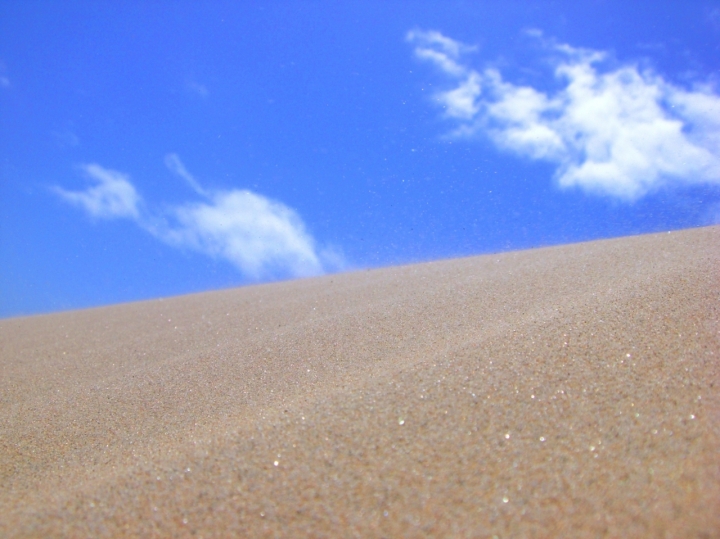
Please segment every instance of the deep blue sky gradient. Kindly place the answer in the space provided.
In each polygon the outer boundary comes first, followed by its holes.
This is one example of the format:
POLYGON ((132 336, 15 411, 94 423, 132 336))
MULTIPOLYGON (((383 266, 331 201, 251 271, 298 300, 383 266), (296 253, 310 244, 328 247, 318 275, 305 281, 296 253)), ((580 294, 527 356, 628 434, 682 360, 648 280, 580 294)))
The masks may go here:
POLYGON ((227 260, 165 244, 125 219, 96 219, 59 197, 52 186, 81 191, 88 184, 79 167, 92 163, 127 174, 154 213, 198 197, 163 164, 166 155, 174 152, 203 187, 216 190, 247 189, 293 208, 317 242, 343 253, 346 268, 352 269, 516 249, 704 225, 714 221, 720 199, 718 184, 673 185, 631 201, 556 186, 553 164, 504 152, 482 137, 470 140, 448 140, 449 124, 428 96, 445 81, 430 66, 418 61, 405 37, 411 29, 436 30, 455 40, 479 47, 466 60, 475 66, 497 65, 507 80, 550 92, 559 85, 539 44, 524 33, 534 27, 559 43, 609 52, 609 66, 631 64, 651 69, 667 81, 684 88, 720 82, 720 2, 596 2, 58 2, 0 1, 0 74, 8 83, 0 88, 0 316, 13 316, 135 300, 254 283, 227 260))

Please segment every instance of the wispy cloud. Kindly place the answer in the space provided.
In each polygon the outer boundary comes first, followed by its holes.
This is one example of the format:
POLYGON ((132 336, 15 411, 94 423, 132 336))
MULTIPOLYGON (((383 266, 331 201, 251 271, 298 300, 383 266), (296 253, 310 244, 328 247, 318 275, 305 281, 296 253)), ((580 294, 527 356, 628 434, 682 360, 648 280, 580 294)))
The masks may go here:
POLYGON ((211 191, 205 190, 188 171, 176 154, 169 154, 164 161, 168 169, 187 182, 205 201, 172 206, 162 213, 143 210, 146 206, 127 175, 92 164, 83 167, 94 184, 82 191, 73 192, 60 188, 54 189, 63 199, 83 209, 92 216, 107 218, 127 218, 163 242, 178 248, 187 249, 230 262, 247 277, 254 280, 282 276, 298 277, 316 275, 343 268, 342 258, 332 250, 319 248, 300 217, 292 208, 247 190, 211 191))
POLYGON ((187 204, 173 209, 170 223, 154 230, 156 236, 172 245, 192 249, 217 258, 222 258, 232 263, 248 277, 259 279, 265 275, 286 271, 295 277, 321 274, 324 270, 314 240, 306 230, 304 223, 294 210, 282 204, 246 190, 213 193, 209 202, 187 204))
POLYGON ((11 84, 10 80, 7 74, 7 68, 5 63, 0 59, 0 88, 10 88, 11 84))
POLYGON ((194 81, 188 81, 185 86, 187 91, 206 99, 209 95, 209 90, 205 85, 198 83, 194 81))
POLYGON ((461 54, 475 50, 475 47, 468 46, 445 36, 436 31, 429 31, 413 30, 407 33, 407 40, 415 44, 415 53, 418 58, 431 61, 437 64, 443 71, 456 76, 464 76, 468 74, 468 69, 458 62, 460 58, 461 54))
POLYGON ((177 154, 172 153, 165 156, 165 164, 169 170, 170 170, 187 182, 190 187, 198 194, 207 198, 208 194, 187 170, 177 154))
POLYGON ((434 95, 445 116, 456 125, 450 135, 456 137, 488 136, 500 149, 528 158, 549 161, 557 165, 556 179, 562 187, 576 186, 590 192, 609 195, 626 200, 635 200, 665 184, 694 183, 720 183, 720 97, 709 86, 686 90, 670 83, 654 72, 629 65, 603 71, 599 68, 606 56, 604 52, 578 48, 545 40, 540 31, 531 31, 527 34, 539 40, 554 58, 554 75, 564 86, 555 93, 546 93, 530 86, 517 85, 504 79, 500 71, 490 67, 480 70, 469 68, 462 55, 472 49, 439 33, 414 30, 406 35, 419 59, 430 62, 455 85, 434 95))
POLYGON ((54 187, 53 190, 68 202, 83 209, 91 216, 104 219, 123 218, 130 218, 139 221, 141 217, 140 206, 142 199, 130 182, 128 176, 117 171, 106 169, 96 164, 91 164, 80 167, 93 184, 83 191, 69 191, 59 187, 54 187))
POLYGON ((60 147, 75 147, 80 145, 80 139, 76 134, 71 131, 53 131, 50 133, 60 147))
POLYGON ((715 8, 710 10, 707 14, 707 19, 710 23, 715 29, 720 29, 720 8, 715 8))

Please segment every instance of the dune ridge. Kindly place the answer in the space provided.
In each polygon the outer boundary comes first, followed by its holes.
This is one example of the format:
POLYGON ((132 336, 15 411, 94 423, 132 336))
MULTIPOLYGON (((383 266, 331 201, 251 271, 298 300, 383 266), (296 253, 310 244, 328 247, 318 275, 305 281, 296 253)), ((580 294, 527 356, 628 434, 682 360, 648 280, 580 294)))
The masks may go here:
POLYGON ((234 534, 245 537, 426 537, 714 537, 720 535, 720 271, 720 228, 695 229, 366 271, 56 314, 0 320, 0 535, 4 537, 224 537, 234 534))

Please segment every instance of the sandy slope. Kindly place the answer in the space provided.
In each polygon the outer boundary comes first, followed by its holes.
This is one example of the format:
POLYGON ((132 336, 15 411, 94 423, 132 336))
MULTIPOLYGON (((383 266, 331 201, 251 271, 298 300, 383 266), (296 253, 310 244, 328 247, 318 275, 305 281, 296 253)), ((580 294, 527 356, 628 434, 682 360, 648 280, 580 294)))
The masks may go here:
POLYGON ((720 537, 720 230, 716 227, 362 272, 0 322, 0 537, 190 536, 379 537, 720 537))

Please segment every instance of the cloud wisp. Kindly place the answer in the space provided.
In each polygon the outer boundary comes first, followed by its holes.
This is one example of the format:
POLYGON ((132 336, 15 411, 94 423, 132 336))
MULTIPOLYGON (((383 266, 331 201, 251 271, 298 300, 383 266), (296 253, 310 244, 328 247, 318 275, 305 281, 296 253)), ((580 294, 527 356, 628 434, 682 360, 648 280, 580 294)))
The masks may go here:
POLYGON ((11 83, 9 78, 7 74, 7 68, 5 63, 0 59, 0 88, 6 88, 6 89, 11 87, 11 83))
POLYGON ((207 98, 209 95, 209 91, 205 85, 192 81, 188 81, 185 86, 186 90, 191 93, 196 95, 202 98, 207 98))
POLYGON ((187 170, 177 154, 171 153, 166 156, 164 161, 167 168, 181 178, 198 194, 204 197, 208 197, 208 194, 191 174, 187 170))
POLYGON ((82 191, 69 191, 56 186, 52 189, 66 201, 85 210, 92 217, 104 219, 123 218, 129 218, 135 220, 141 220, 140 206, 142 199, 130 182, 128 176, 119 172, 107 169, 95 164, 89 164, 81 167, 86 176, 95 184, 82 191))
POLYGON ((171 153, 164 159, 168 169, 188 183, 205 201, 187 203, 170 207, 162 213, 151 213, 145 209, 146 205, 127 175, 92 164, 82 167, 93 184, 81 191, 70 191, 57 187, 53 188, 64 200, 83 209, 91 216, 107 219, 128 218, 161 241, 178 248, 192 250, 217 259, 222 259, 233 264, 247 279, 256 280, 286 276, 301 277, 317 275, 343 267, 342 257, 330 249, 320 249, 298 214, 290 207, 247 190, 211 191, 205 190, 187 170, 177 155, 171 153))
POLYGON ((431 63, 453 83, 452 87, 434 95, 446 118, 456 124, 450 136, 467 139, 480 135, 488 137, 498 148, 527 158, 555 163, 557 181, 561 187, 579 187, 588 192, 612 196, 627 201, 635 200, 665 185, 700 183, 720 184, 720 97, 708 87, 699 87, 689 91, 665 81, 660 75, 633 65, 602 71, 599 66, 607 58, 605 53, 546 41, 538 30, 527 33, 540 41, 554 57, 554 75, 564 86, 552 95, 529 86, 516 85, 504 79, 500 71, 491 67, 479 70, 468 67, 462 56, 473 48, 433 31, 414 30, 406 34, 417 58, 431 63))

